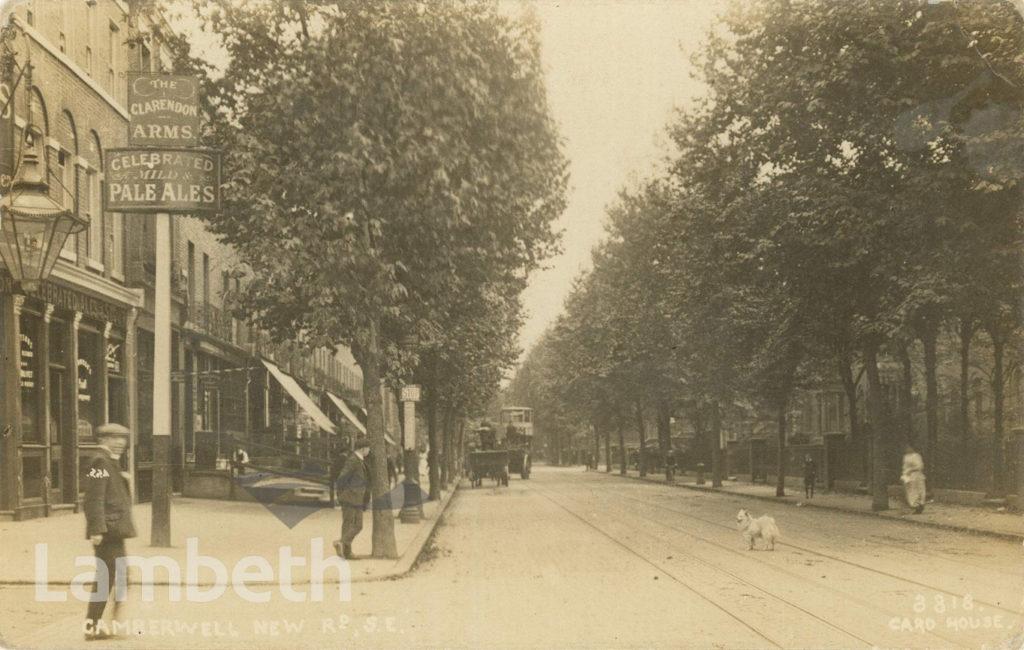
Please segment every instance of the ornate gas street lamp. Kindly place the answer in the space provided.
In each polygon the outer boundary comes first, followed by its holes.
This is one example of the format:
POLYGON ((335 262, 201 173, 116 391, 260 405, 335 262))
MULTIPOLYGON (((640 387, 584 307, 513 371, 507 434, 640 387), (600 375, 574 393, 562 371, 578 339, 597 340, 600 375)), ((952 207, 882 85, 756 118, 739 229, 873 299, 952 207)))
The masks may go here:
POLYGON ((48 196, 48 185, 44 182, 36 146, 40 136, 29 123, 25 131, 21 165, 10 192, 0 199, 0 256, 15 281, 27 292, 36 292, 52 270, 68 236, 82 232, 88 224, 48 196))

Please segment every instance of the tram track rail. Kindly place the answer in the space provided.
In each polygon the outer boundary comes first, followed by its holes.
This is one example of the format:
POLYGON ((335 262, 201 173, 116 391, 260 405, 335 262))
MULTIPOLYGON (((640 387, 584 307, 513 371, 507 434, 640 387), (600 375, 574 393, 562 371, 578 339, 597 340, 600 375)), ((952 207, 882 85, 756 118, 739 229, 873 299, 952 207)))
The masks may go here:
MULTIPOLYGON (((761 638, 778 648, 785 648, 786 644, 777 640, 766 631, 747 620, 731 608, 725 606, 705 594, 675 574, 668 568, 646 556, 600 526, 582 516, 578 513, 534 484, 529 488, 576 519, 657 570, 727 615, 761 638)), ((815 620, 824 626, 834 630, 844 636, 857 641, 868 647, 876 647, 874 643, 852 631, 844 628, 792 601, 769 591, 737 574, 686 551, 673 551, 681 552, 689 558, 710 569, 727 575, 732 579, 815 620)))
MULTIPOLYGON (((777 540, 776 545, 783 546, 859 569, 877 574, 887 578, 899 580, 918 587, 960 598, 963 594, 907 577, 869 566, 811 548, 782 540, 777 540)), ((716 521, 697 516, 690 513, 646 500, 617 493, 617 497, 640 503, 726 530, 735 533, 735 528, 716 521)), ((1023 611, 975 598, 973 602, 1016 616, 1021 616, 1023 611)), ((690 534, 689 532, 679 527, 670 525, 653 518, 648 518, 652 521, 659 523, 675 531, 690 534)), ((906 551, 908 549, 895 545, 888 545, 906 551)), ((880 545, 887 545, 883 542, 879 542, 880 545)))
MULTIPOLYGON (((1004 573, 1004 569, 995 569, 970 562, 926 549, 914 548, 913 552, 918 555, 933 557, 949 563, 960 564, 966 567, 988 571, 1004 573)), ((744 494, 706 490, 694 490, 692 494, 712 494, 740 501, 753 498, 764 501, 764 497, 750 497, 744 494)), ((878 545, 905 551, 909 550, 906 545, 895 544, 875 537, 870 540, 873 545, 878 545)), ((828 511, 839 512, 856 516, 870 516, 866 513, 851 512, 837 508, 815 507, 828 511)), ((648 484, 653 486, 668 487, 669 484, 656 482, 645 479, 639 479, 635 477, 627 477, 644 484, 648 484)), ((939 527, 941 531, 950 534, 973 534, 969 532, 949 527, 939 527)), ((934 533, 934 528, 929 529, 918 522, 908 522, 934 533)), ((799 505, 782 502, 778 505, 787 506, 794 506, 799 505)), ((886 521, 899 522, 899 519, 891 518, 886 518, 886 521)), ((1024 581, 1024 571, 1018 575, 1024 581)), ((622 476, 614 474, 610 477, 622 476)))
MULTIPOLYGON (((532 485, 531 489, 574 517, 665 574, 733 618, 742 621, 744 626, 778 646, 776 641, 756 624, 746 620, 738 613, 707 597, 678 577, 671 574, 667 568, 645 556, 600 526, 580 515, 573 508, 585 510, 594 506, 584 500, 567 498, 568 505, 536 485, 532 485)), ((801 605, 768 590, 736 573, 685 550, 674 549, 673 554, 679 553, 707 568, 761 593, 868 647, 879 646, 856 632, 838 625, 801 605)), ((779 541, 775 543, 815 556, 875 574, 884 578, 910 584, 923 589, 956 597, 962 594, 893 573, 868 566, 797 544, 779 541)), ((816 589, 830 593, 842 600, 856 603, 865 609, 889 614, 876 604, 854 596, 843 590, 820 584, 806 576, 779 565, 758 561, 759 566, 812 585, 816 589)), ((635 509, 630 509, 630 515, 679 533, 711 547, 716 551, 725 550, 747 561, 755 561, 749 552, 730 548, 713 539, 702 536, 635 509)), ((616 496, 654 508, 674 513, 735 534, 736 528, 644 499, 618 494, 616 496)), ((928 636, 940 642, 942 646, 961 647, 965 645, 963 638, 953 638, 942 633, 940 629, 928 631, 928 636)), ((975 599, 977 605, 1020 616, 1022 612, 991 602, 975 599)), ((661 541, 665 539, 644 533, 661 541)), ((905 547, 890 545, 905 551, 905 547)))

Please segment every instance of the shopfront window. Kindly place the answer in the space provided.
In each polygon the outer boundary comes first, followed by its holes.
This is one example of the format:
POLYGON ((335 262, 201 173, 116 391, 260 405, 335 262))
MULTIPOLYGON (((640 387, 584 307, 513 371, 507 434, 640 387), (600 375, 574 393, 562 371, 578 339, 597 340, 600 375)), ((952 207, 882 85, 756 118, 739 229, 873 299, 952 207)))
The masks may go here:
POLYGON ((109 339, 106 345, 104 362, 106 366, 108 381, 108 400, 105 420, 110 422, 125 423, 127 419, 127 409, 125 391, 124 366, 124 341, 115 339, 109 339))
POLYGON ((70 430, 67 420, 70 416, 66 411, 66 400, 72 388, 68 385, 67 374, 64 368, 51 365, 49 369, 50 380, 49 399, 49 438, 52 445, 62 445, 62 433, 70 430))
POLYGON ((20 341, 19 378, 21 401, 22 433, 24 442, 35 443, 42 443, 43 432, 40 417, 40 397, 42 393, 42 383, 40 379, 38 352, 40 339, 41 320, 38 316, 22 313, 20 317, 20 341))
POLYGON ((99 333, 87 330, 83 326, 78 335, 78 357, 76 361, 76 374, 78 393, 78 419, 77 426, 79 444, 95 443, 94 429, 102 423, 105 408, 100 381, 100 364, 104 362, 101 353, 101 337, 99 333))
POLYGON ((65 321, 55 319, 50 322, 49 329, 49 347, 48 362, 50 381, 50 386, 48 402, 49 414, 49 437, 51 444, 60 445, 63 438, 71 430, 70 413, 65 400, 70 394, 72 388, 67 366, 67 354, 68 348, 67 325, 65 321))
POLYGON ((68 339, 67 334, 67 326, 64 321, 53 319, 50 324, 49 333, 49 361, 51 365, 57 365, 64 366, 67 362, 68 339))

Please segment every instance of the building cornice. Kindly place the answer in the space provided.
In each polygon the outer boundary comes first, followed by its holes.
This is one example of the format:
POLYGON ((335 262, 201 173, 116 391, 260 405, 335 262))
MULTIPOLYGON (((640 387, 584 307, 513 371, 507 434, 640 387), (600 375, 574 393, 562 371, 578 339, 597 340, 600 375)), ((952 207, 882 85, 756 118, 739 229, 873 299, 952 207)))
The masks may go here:
POLYGON ((56 281, 82 292, 89 294, 101 299, 132 307, 140 308, 144 307, 144 290, 129 288, 111 281, 105 278, 73 265, 59 261, 54 267, 49 279, 52 282, 56 281))

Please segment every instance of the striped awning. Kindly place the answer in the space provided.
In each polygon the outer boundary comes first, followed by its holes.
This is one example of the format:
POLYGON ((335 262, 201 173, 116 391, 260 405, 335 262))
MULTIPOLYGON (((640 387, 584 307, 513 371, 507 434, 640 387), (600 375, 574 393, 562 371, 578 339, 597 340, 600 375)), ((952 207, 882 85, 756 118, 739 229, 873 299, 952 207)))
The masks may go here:
POLYGON ((327 394, 330 399, 344 416, 364 435, 366 432, 366 428, 343 400, 339 397, 328 391, 327 394))
POLYGON ((313 420, 320 429, 330 433, 336 433, 335 425, 331 421, 291 376, 285 373, 275 363, 262 359, 263 364, 292 398, 313 420))

